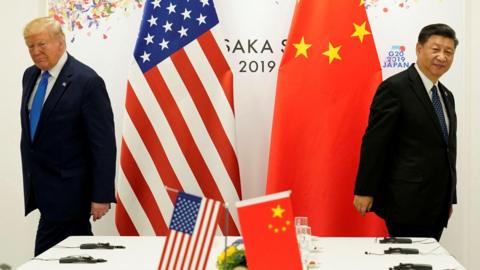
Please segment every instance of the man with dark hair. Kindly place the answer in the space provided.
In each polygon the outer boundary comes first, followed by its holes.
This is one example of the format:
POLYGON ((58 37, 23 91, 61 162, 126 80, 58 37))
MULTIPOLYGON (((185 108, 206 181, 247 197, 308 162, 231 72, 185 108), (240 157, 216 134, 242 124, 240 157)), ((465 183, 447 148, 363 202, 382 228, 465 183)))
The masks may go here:
POLYGON ((59 23, 52 18, 43 17, 30 21, 24 29, 24 38, 34 65, 26 69, 23 76, 23 89, 21 109, 21 149, 25 204, 25 215, 38 208, 41 214, 35 242, 35 256, 50 248, 70 235, 93 235, 89 219, 91 215, 94 221, 100 218, 108 212, 111 202, 115 202, 114 180, 115 174, 116 147, 112 109, 104 82, 96 72, 67 53, 65 38, 59 23))
POLYGON ((452 212, 452 204, 456 204, 456 128, 457 124, 453 94, 438 80, 451 67, 458 42, 454 30, 445 24, 433 24, 424 27, 420 32, 416 48, 417 62, 407 69, 385 80, 378 88, 371 106, 368 126, 362 141, 361 154, 354 194, 354 206, 362 216, 369 211, 373 211, 385 220, 390 236, 433 237, 439 241, 444 228, 447 224, 452 212))

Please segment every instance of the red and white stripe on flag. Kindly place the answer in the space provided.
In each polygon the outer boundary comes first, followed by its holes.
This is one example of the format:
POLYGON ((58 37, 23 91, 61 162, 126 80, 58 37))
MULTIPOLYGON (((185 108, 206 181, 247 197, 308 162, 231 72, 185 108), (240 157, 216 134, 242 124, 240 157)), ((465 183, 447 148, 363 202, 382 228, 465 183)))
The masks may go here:
MULTIPOLYGON (((150 0, 145 3, 144 14, 134 53, 135 62, 130 69, 127 87, 120 165, 115 221, 120 235, 164 235, 168 233, 167 222, 173 211, 174 195, 166 191, 166 187, 197 194, 223 202, 234 203, 242 198, 235 147, 233 96, 233 79, 231 70, 224 56, 221 33, 212 0, 176 1, 165 3, 158 0, 150 0)), ((238 219, 235 213, 230 213, 228 217, 220 216, 219 224, 229 223, 228 232, 221 226, 223 234, 238 235, 238 219)))
POLYGON ((160 270, 179 269, 206 269, 207 262, 215 234, 217 219, 221 211, 221 202, 210 199, 197 197, 186 193, 180 192, 178 196, 170 226, 170 231, 163 249, 158 269, 160 270))

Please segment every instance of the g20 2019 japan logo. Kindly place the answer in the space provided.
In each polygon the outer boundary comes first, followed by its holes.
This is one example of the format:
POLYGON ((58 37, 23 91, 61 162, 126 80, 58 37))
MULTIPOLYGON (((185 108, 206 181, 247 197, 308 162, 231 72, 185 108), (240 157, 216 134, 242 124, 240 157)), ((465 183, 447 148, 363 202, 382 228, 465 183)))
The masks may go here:
POLYGON ((391 49, 387 51, 386 55, 383 62, 382 68, 385 69, 404 69, 409 67, 410 66, 410 62, 408 60, 406 56, 406 47, 402 45, 392 45, 391 49))

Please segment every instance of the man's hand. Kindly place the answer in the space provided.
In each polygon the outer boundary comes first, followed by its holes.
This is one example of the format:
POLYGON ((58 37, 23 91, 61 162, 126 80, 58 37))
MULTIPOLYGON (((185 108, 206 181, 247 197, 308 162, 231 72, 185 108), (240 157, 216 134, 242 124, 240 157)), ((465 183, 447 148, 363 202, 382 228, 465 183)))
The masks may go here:
POLYGON ((371 209, 373 202, 373 197, 371 196, 364 196, 356 195, 355 194, 353 203, 357 211, 363 216, 371 209))
POLYGON ((91 213, 94 222, 97 220, 101 219, 109 210, 110 208, 110 203, 100 203, 92 202, 91 205, 91 213))

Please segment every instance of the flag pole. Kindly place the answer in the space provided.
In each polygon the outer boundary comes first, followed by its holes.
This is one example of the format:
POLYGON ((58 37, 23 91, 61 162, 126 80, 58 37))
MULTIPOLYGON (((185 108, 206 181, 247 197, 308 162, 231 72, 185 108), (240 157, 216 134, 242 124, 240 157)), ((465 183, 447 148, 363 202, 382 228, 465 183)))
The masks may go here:
POLYGON ((166 190, 171 192, 178 193, 179 191, 179 190, 172 188, 166 185, 164 185, 164 186, 166 190))
POLYGON ((225 232, 226 232, 224 236, 224 250, 225 254, 224 259, 224 269, 226 269, 227 263, 227 254, 228 236, 229 226, 228 221, 229 223, 228 214, 228 203, 225 202, 224 204, 225 210, 225 232))

